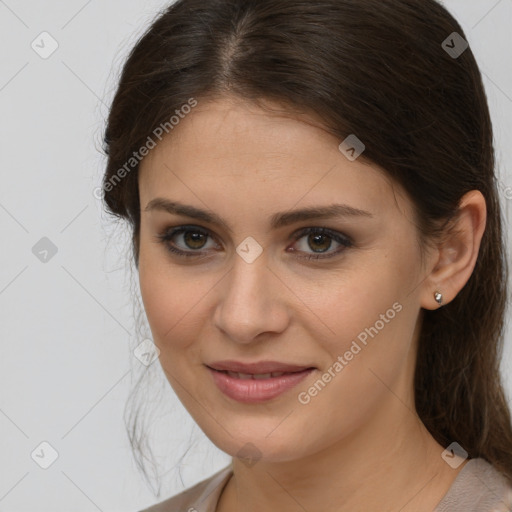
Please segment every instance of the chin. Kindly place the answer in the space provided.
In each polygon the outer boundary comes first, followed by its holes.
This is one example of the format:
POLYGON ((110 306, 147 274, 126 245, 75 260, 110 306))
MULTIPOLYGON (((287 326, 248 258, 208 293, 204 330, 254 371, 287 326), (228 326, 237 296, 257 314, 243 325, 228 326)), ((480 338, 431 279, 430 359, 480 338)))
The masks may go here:
MULTIPOLYGON (((301 456, 298 452, 298 445, 300 448, 303 438, 294 439, 283 429, 280 436, 272 434, 265 438, 265 434, 261 435, 261 430, 254 432, 254 436, 251 436, 251 432, 245 431, 243 435, 238 436, 234 433, 232 437, 223 433, 222 438, 214 436, 208 436, 211 441, 221 450, 234 458, 241 459, 249 467, 258 462, 286 462, 294 460, 301 456)), ((264 431, 272 432, 272 429, 265 428, 264 431)))

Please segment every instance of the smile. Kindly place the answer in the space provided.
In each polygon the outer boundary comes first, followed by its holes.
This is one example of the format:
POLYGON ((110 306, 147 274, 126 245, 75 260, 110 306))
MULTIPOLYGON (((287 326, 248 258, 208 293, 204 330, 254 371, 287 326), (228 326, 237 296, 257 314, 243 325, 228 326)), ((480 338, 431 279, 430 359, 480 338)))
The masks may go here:
POLYGON ((218 370, 207 367, 217 388, 227 396, 232 399, 244 403, 261 403, 272 399, 293 388, 315 370, 314 368, 307 368, 299 371, 291 372, 275 372, 255 374, 235 372, 224 370, 218 370))

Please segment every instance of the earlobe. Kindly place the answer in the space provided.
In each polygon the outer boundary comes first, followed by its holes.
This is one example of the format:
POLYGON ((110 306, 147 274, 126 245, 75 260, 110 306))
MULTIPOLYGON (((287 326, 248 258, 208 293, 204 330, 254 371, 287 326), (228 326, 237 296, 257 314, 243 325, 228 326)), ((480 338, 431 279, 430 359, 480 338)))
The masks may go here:
POLYGON ((465 285, 471 276, 476 263, 486 223, 486 206, 485 199, 480 191, 474 190, 464 195, 460 202, 458 212, 456 216, 447 229, 435 252, 436 259, 433 263, 429 276, 423 281, 422 290, 421 306, 426 309, 436 309, 451 302, 465 285))

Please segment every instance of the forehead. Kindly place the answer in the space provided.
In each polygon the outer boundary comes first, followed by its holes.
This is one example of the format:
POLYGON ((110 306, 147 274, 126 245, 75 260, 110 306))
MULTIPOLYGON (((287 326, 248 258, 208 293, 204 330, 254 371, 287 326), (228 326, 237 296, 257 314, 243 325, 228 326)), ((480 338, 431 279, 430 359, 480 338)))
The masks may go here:
POLYGON ((339 150, 340 140, 325 130, 316 118, 288 112, 276 104, 271 105, 277 112, 269 112, 249 103, 225 98, 201 102, 174 127, 142 161, 139 171, 139 182, 141 201, 146 203, 156 196, 186 197, 196 203, 200 200, 209 205, 220 197, 234 207, 245 209, 250 206, 262 209, 266 205, 280 205, 276 209, 291 208, 298 203, 303 206, 343 202, 378 213, 398 207, 402 213, 410 209, 407 198, 397 183, 392 182, 382 169, 360 158, 350 162, 339 150))

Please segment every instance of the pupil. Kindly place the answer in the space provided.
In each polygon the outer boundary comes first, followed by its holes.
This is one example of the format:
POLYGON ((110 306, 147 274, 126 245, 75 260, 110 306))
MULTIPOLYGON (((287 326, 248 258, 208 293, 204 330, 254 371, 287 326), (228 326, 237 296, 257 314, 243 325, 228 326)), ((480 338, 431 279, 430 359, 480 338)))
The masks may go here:
POLYGON ((185 234, 185 242, 192 248, 196 249, 201 248, 204 244, 194 245, 198 242, 200 242, 201 237, 204 237, 204 235, 200 233, 194 232, 188 232, 186 233, 185 234))
POLYGON ((319 235, 310 235, 309 237, 309 241, 313 241, 313 245, 314 244, 318 241, 324 239, 324 241, 328 241, 326 242, 328 243, 323 245, 327 245, 324 249, 320 251, 315 251, 318 252, 325 252, 325 250, 329 249, 330 245, 329 237, 325 235, 321 234, 317 234, 319 235))

